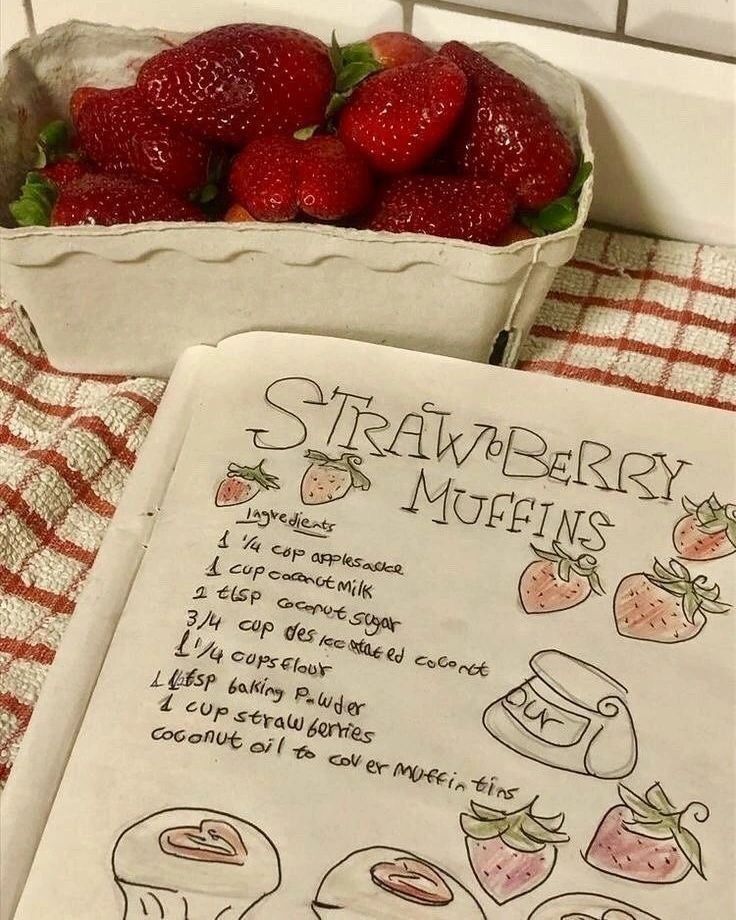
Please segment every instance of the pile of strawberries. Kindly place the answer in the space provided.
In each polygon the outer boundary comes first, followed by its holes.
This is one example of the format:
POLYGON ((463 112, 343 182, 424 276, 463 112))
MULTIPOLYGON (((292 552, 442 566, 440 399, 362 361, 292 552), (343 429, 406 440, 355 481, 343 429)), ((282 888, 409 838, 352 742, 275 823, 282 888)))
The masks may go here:
POLYGON ((157 54, 142 64, 135 85, 114 89, 81 86, 70 101, 71 126, 54 121, 40 134, 38 162, 10 209, 19 225, 121 224, 148 221, 293 221, 320 221, 381 231, 422 233, 495 245, 568 228, 576 219, 578 194, 589 172, 543 100, 526 85, 466 45, 452 40, 436 51, 408 33, 385 33, 342 47, 333 39, 330 49, 315 37, 295 29, 256 24, 235 24, 216 28, 157 54))

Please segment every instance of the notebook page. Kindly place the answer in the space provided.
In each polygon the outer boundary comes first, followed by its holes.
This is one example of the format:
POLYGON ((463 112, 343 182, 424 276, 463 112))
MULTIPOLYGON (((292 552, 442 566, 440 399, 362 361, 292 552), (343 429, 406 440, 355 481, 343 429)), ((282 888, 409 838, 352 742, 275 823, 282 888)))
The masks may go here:
POLYGON ((726 917, 733 905, 734 619, 726 604, 734 599, 734 423, 728 414, 555 379, 354 343, 295 336, 251 334, 224 342, 199 387, 187 438, 60 789, 16 916, 18 920, 173 920, 418 918, 540 920, 675 920, 687 916, 726 917))

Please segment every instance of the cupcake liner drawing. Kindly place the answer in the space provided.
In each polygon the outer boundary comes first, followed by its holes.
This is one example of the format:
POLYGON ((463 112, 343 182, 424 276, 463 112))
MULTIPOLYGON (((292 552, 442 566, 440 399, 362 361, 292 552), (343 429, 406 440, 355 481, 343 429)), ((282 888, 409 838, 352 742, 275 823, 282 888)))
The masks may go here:
POLYGON ((340 920, 409 920, 486 920, 479 903, 467 889, 447 872, 411 853, 393 848, 376 846, 353 852, 327 872, 320 884, 311 908, 319 920, 332 920, 339 915, 340 920))
POLYGON ((269 837, 255 825, 229 814, 198 808, 175 808, 154 813, 131 825, 117 839, 112 854, 113 875, 124 897, 124 920, 240 920, 260 901, 279 887, 281 879, 279 854, 269 837))

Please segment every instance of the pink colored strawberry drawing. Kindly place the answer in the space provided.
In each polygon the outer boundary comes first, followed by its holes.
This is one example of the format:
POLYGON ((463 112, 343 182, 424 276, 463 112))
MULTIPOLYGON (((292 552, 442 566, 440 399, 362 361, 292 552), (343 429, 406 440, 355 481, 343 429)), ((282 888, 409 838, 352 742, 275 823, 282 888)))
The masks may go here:
POLYGON ((569 837, 561 831, 565 814, 544 817, 534 814, 535 799, 522 808, 508 813, 471 802, 472 814, 460 814, 460 824, 466 836, 466 847, 471 867, 482 888, 496 903, 502 904, 538 888, 551 874, 557 858, 557 845, 569 841, 569 837))
POLYGON ((216 492, 215 503, 217 507, 238 505, 252 500, 261 490, 276 489, 280 488, 278 478, 265 472, 263 466, 265 461, 262 460, 256 467, 242 466, 231 462, 228 467, 227 476, 220 481, 216 492))
POLYGON ((678 521, 673 532, 673 542, 677 551, 682 558, 693 561, 705 561, 726 556, 736 552, 736 504, 720 504, 714 493, 698 505, 684 496, 682 503, 687 514, 678 521))
POLYGON ((319 451, 307 450, 304 456, 312 462, 305 472, 301 482, 301 497, 304 504, 310 505, 323 504, 341 499, 352 489, 366 490, 370 488, 370 480, 356 468, 363 462, 360 456, 344 452, 339 458, 332 458, 319 451))
POLYGON ((666 643, 684 642, 695 637, 703 628, 707 619, 705 615, 725 613, 731 606, 718 600, 720 592, 718 585, 709 583, 704 575, 691 576, 687 568, 675 559, 671 559, 667 567, 655 560, 652 573, 634 573, 624 577, 617 587, 613 603, 614 618, 617 630, 623 637, 666 643))
POLYGON ((539 549, 530 543, 531 549, 541 558, 530 563, 521 574, 518 589, 519 597, 524 611, 529 614, 550 613, 569 609, 584 602, 592 592, 599 595, 604 593, 597 571, 597 560, 591 554, 583 554, 576 558, 567 553, 556 540, 552 542, 552 551, 539 549))
POLYGON ((641 798, 621 783, 618 788, 622 804, 612 807, 603 817, 584 856, 585 862, 605 873, 642 883, 670 884, 683 880, 693 868, 705 880, 700 846, 695 836, 682 824, 686 814, 692 810, 692 817, 699 822, 707 820, 709 813, 706 806, 698 802, 689 803, 683 810, 676 810, 659 783, 654 783, 641 798))

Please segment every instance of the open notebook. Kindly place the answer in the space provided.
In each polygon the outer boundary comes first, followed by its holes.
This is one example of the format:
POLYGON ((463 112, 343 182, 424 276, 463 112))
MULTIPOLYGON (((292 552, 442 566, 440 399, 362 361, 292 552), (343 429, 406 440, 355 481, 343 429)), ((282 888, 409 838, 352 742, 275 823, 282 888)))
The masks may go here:
POLYGON ((3 919, 28 920, 380 920, 683 920, 731 917, 734 904, 734 618, 727 605, 736 595, 736 443, 733 417, 719 411, 427 355, 316 337, 252 333, 184 353, 68 632, 3 799, 3 919))

